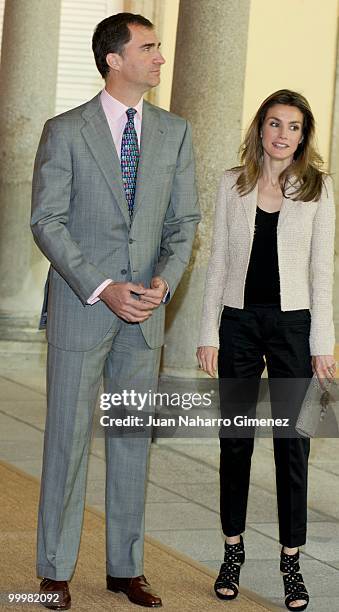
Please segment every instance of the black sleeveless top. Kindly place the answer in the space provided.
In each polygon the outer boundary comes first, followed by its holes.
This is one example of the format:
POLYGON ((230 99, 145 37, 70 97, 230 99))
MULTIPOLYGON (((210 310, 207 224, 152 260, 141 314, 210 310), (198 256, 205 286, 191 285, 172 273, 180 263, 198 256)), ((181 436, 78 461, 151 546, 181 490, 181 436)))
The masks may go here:
POLYGON ((254 236, 245 285, 244 306, 255 304, 261 304, 280 305, 280 286, 277 245, 277 226, 280 211, 269 213, 257 207, 256 211, 255 228, 254 236))

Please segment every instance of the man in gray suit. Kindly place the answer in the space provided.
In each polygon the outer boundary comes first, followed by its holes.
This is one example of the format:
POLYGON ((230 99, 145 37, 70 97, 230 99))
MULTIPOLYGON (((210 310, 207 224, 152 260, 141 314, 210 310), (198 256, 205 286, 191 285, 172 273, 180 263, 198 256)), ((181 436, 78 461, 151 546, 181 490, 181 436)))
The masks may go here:
MULTIPOLYGON (((134 389, 155 390, 164 335, 165 304, 172 296, 189 261, 196 225, 200 218, 196 195, 190 125, 185 120, 143 101, 142 94, 159 83, 161 66, 164 62, 152 24, 142 16, 123 13, 107 18, 98 25, 93 36, 93 50, 98 69, 105 80, 105 89, 89 102, 47 121, 39 145, 34 169, 31 224, 36 243, 51 263, 49 278, 47 330, 48 345, 47 380, 48 401, 38 526, 38 548, 37 571, 42 578, 41 593, 58 592, 58 600, 45 605, 53 609, 69 609, 71 601, 68 584, 76 566, 82 524, 89 448, 94 410, 102 376, 107 391, 118 392, 134 389)), ((149 438, 107 435, 106 440, 106 518, 107 588, 113 592, 123 591, 133 603, 151 607, 161 606, 161 599, 153 591, 143 574, 144 505, 149 438)))

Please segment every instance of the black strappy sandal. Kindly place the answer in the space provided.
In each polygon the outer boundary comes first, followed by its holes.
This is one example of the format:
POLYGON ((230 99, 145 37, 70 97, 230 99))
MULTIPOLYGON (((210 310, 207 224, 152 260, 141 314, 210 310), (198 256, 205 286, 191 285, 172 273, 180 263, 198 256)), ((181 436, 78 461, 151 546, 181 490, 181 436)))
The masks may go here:
POLYGON ((285 604, 288 610, 300 612, 307 608, 309 601, 309 595, 305 586, 302 575, 300 572, 299 559, 299 550, 293 555, 289 555, 283 552, 283 547, 281 551, 280 570, 283 575, 285 594, 285 604), (299 606, 292 606, 289 604, 298 600, 304 600, 307 602, 299 606))
POLYGON ((245 561, 245 553, 243 539, 240 535, 240 542, 232 545, 225 543, 225 547, 224 562, 221 566, 218 577, 214 585, 214 589, 216 594, 219 599, 227 600, 231 600, 237 597, 239 590, 239 583, 240 569, 245 561), (232 595, 221 594, 218 589, 229 589, 233 591, 232 595))

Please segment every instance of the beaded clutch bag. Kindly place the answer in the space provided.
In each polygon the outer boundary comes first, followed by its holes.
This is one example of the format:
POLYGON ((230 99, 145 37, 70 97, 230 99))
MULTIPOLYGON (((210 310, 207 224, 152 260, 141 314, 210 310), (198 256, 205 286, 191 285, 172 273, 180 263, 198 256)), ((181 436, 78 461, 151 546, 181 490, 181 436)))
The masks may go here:
POLYGON ((338 386, 336 381, 330 382, 326 380, 322 380, 322 387, 315 373, 306 392, 296 424, 296 429, 299 434, 304 437, 315 437, 322 428, 323 437, 337 437, 339 431, 338 426, 338 386), (329 422, 329 412, 331 412, 331 424, 329 422), (330 425, 325 428, 324 425, 330 425))

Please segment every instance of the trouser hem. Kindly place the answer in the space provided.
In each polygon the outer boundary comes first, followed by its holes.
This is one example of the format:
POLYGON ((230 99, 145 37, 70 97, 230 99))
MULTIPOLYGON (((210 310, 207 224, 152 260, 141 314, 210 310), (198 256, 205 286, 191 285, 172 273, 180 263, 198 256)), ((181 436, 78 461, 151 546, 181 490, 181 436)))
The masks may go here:
POLYGON ((240 527, 238 528, 233 528, 223 529, 224 538, 225 537, 231 537, 243 534, 245 530, 245 527, 240 527))
POLYGON ((143 575, 143 566, 114 566, 110 564, 106 565, 107 574, 112 577, 120 578, 129 577, 135 577, 143 575))
POLYGON ((306 542, 306 533, 301 531, 300 535, 297 534, 293 536, 285 537, 280 537, 280 544, 283 546, 290 548, 300 547, 304 545, 306 542))
POLYGON ((52 580, 59 581, 70 581, 74 572, 74 568, 66 568, 60 569, 52 568, 49 566, 37 565, 37 578, 48 578, 52 580))

